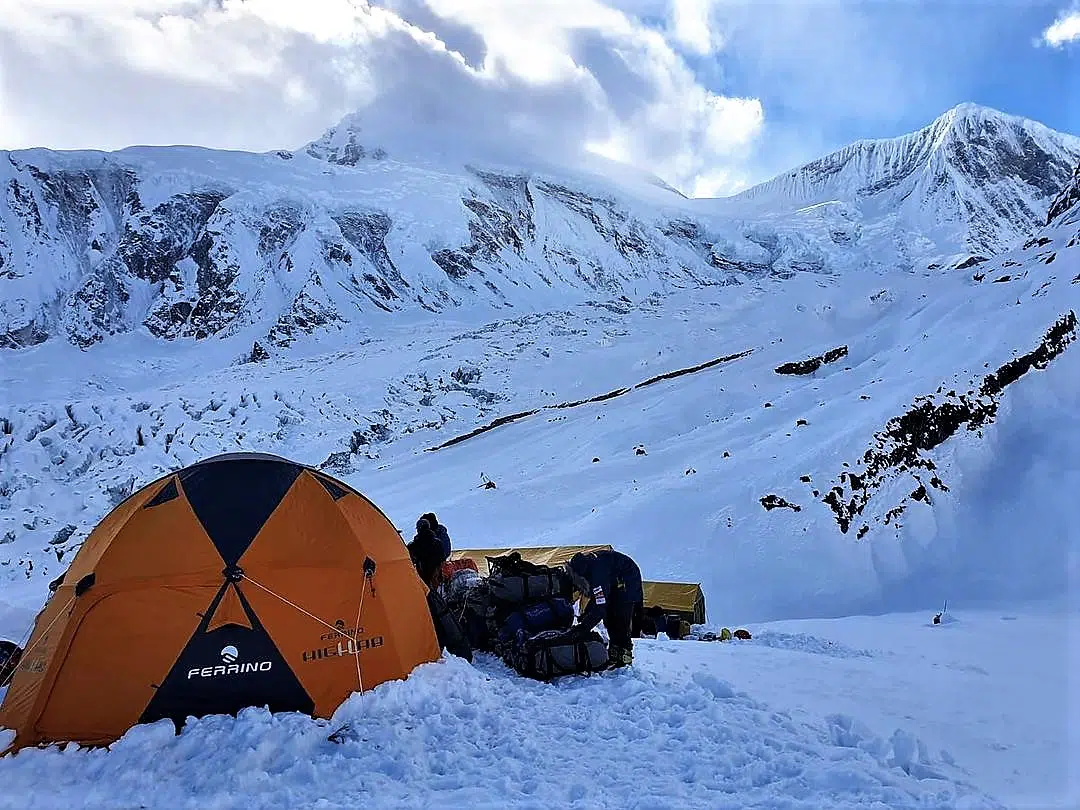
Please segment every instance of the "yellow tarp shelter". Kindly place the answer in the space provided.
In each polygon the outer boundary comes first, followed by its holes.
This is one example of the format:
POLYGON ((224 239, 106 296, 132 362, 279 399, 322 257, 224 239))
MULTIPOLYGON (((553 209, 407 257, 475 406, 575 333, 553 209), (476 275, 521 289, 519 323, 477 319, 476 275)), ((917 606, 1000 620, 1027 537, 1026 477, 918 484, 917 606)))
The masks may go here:
MULTIPOLYGON (((700 584, 650 581, 643 581, 645 609, 658 605, 668 613, 676 614, 692 624, 702 624, 706 621, 705 600, 700 584)), ((487 558, 501 556, 517 551, 524 560, 538 564, 557 566, 568 562, 575 554, 612 549, 611 545, 560 546, 508 548, 466 549, 452 551, 451 560, 471 559, 475 562, 481 576, 487 576, 489 572, 487 558)))
POLYGON ((706 619, 705 600, 700 584, 668 582, 643 581, 644 608, 656 606, 663 608, 666 613, 672 613, 693 624, 704 624, 706 619))

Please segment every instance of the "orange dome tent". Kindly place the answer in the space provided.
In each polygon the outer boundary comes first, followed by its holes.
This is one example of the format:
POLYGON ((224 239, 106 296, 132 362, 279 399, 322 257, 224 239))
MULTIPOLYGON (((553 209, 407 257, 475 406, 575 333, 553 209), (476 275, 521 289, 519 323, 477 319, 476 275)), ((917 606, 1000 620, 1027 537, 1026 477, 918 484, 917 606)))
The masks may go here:
POLYGON ((0 711, 0 726, 16 730, 13 749, 55 740, 106 745, 135 724, 169 718, 180 724, 189 716, 236 712, 247 705, 328 717, 350 693, 405 676, 418 664, 439 658, 440 651, 426 599, 427 589, 416 574, 403 541, 386 516, 358 492, 312 468, 270 455, 229 453, 192 465, 149 484, 111 511, 91 533, 39 617, 0 711))

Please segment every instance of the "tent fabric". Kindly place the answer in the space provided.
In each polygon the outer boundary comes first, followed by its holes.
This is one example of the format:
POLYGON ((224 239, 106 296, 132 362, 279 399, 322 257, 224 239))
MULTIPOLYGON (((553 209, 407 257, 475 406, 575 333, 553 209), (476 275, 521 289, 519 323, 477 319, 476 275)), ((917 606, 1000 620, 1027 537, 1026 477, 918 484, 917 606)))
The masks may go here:
POLYGON ((692 624, 703 624, 706 620, 704 595, 699 584, 689 583, 643 581, 645 608, 656 606, 663 608, 666 612, 676 614, 692 624))
MULTIPOLYGON (((644 581, 644 607, 658 606, 694 624, 703 624, 706 620, 704 596, 700 584, 650 581, 644 581)), ((465 549, 454 551, 451 555, 451 560, 472 559, 483 577, 489 574, 487 558, 505 555, 515 551, 521 554, 522 559, 538 564, 557 566, 568 562, 575 554, 612 549, 612 545, 581 545, 577 546, 555 546, 524 548, 501 548, 465 549)))
POLYGON ((485 577, 489 575, 488 557, 498 557, 514 552, 520 553, 522 559, 539 565, 559 566, 569 561, 575 554, 612 549, 611 545, 584 545, 580 546, 567 546, 496 548, 458 550, 451 553, 450 560, 471 559, 476 563, 479 573, 485 577))
POLYGON ((181 725, 188 716, 236 712, 249 705, 329 717, 351 692, 405 676, 418 664, 438 659, 440 652, 426 599, 427 590, 413 567, 404 543, 386 516, 360 493, 312 468, 263 454, 229 454, 192 465, 143 487, 110 512, 91 533, 39 616, 0 710, 0 726, 16 730, 13 749, 55 740, 107 745, 135 724, 168 718, 181 725), (365 575, 365 563, 376 565, 371 577, 365 575))

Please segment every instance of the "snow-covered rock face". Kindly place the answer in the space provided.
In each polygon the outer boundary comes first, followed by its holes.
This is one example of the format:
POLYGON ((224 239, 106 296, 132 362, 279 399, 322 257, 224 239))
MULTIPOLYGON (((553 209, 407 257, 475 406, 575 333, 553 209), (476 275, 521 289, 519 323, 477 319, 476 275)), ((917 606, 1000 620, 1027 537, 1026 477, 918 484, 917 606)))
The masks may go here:
MULTIPOLYGON (((364 144, 362 125, 359 115, 352 114, 330 129, 320 138, 307 145, 304 150, 311 157, 341 166, 355 166, 363 160, 383 160, 388 156, 385 149, 364 144)), ((278 151, 277 155, 283 159, 292 159, 291 153, 278 151)))
POLYGON ((366 142, 361 119, 351 115, 303 150, 256 155, 183 148, 131 149, 112 154, 29 151, 0 155, 0 347, 18 348, 59 336, 85 349, 121 332, 140 331, 164 340, 245 335, 265 351, 290 345, 301 335, 340 331, 384 312, 441 311, 458 306, 531 311, 603 297, 635 300, 689 286, 741 284, 806 272, 827 274, 972 266, 1030 234, 1080 158, 1080 140, 998 113, 967 106, 952 111, 923 131, 891 141, 861 142, 726 201, 688 200, 661 184, 638 178, 606 181, 581 171, 509 168, 503 165, 395 161, 383 148, 366 142))
POLYGON ((894 139, 861 141, 721 202, 722 209, 736 214, 747 209, 777 213, 826 204, 837 206, 862 223, 862 230, 875 233, 883 249, 915 269, 946 267, 982 261, 1029 235, 1035 227, 1044 223, 1048 204, 1063 187, 1080 158, 1080 138, 1055 132, 1040 124, 968 103, 954 108, 920 131, 894 139))
POLYGON ((1057 222, 1061 224, 1072 224, 1080 214, 1080 163, 1074 170, 1070 181, 1055 199, 1047 215, 1047 224, 1051 225, 1057 222))

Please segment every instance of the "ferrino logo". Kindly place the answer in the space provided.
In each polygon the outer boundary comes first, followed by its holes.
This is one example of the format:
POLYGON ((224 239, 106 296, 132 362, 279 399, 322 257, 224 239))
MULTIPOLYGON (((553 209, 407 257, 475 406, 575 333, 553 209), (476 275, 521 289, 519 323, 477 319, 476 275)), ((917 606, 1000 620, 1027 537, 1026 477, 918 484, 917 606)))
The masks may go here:
POLYGON ((187 679, 191 679, 196 677, 209 678, 258 672, 266 672, 272 669, 272 661, 248 662, 237 663, 241 655, 236 646, 228 645, 221 650, 220 657, 224 664, 199 668, 188 669, 187 679))

